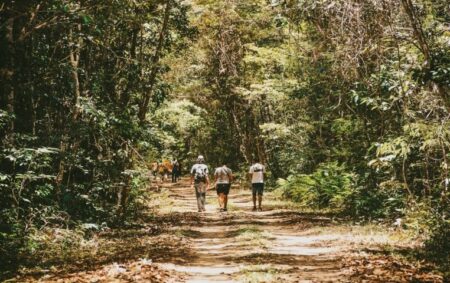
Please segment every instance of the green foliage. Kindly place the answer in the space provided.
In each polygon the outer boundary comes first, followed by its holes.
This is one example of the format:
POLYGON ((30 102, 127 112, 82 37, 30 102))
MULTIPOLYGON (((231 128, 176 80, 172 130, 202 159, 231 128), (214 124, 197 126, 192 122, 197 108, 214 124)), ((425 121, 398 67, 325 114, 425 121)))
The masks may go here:
MULTIPOLYGON (((169 54, 183 49, 196 33, 188 18, 189 7, 176 1, 86 1, 78 3, 58 0, 48 0, 37 4, 32 1, 19 2, 9 1, 0 8, 0 109, 0 253, 1 269, 20 264, 18 255, 28 253, 34 255, 44 249, 33 236, 41 229, 57 229, 76 226, 80 222, 118 224, 127 220, 141 209, 140 202, 141 189, 148 181, 139 170, 146 167, 142 156, 150 156, 152 152, 160 150, 160 140, 153 134, 160 125, 152 124, 148 119, 168 98, 170 87, 162 78, 169 68, 163 61, 169 54)), ((52 251, 59 246, 64 250, 79 240, 75 236, 71 242, 55 241, 55 246, 47 249, 52 251)))
POLYGON ((450 237, 450 221, 442 219, 437 219, 436 223, 434 223, 433 228, 431 232, 431 237, 427 240, 425 244, 425 248, 428 259, 438 264, 446 274, 446 277, 450 276, 450 243, 448 240, 450 237))
POLYGON ((11 1, 0 8, 0 194, 0 248, 7 264, 13 264, 19 252, 39 250, 34 229, 86 223, 119 223, 139 214, 145 205, 146 163, 165 158, 179 157, 187 166, 197 154, 203 154, 211 166, 227 163, 236 172, 245 172, 255 156, 268 166, 269 183, 280 178, 278 186, 285 196, 314 209, 329 209, 365 219, 406 217, 419 218, 432 212, 444 222, 427 222, 427 231, 434 231, 428 246, 437 251, 443 244, 440 234, 446 235, 449 206, 450 114, 450 62, 447 2, 443 0, 396 1, 387 5, 382 1, 331 0, 271 1, 216 1, 206 0, 184 1, 86 1, 75 3, 59 0, 49 0, 36 7, 34 1, 11 1))
POLYGON ((311 174, 304 174, 292 175, 285 179, 278 180, 278 188, 283 191, 284 196, 301 203, 305 207, 313 209, 318 209, 329 208, 336 211, 341 211, 345 209, 345 202, 354 191, 356 182, 354 174, 347 173, 345 167, 334 163, 325 163, 318 166, 315 172, 311 174))

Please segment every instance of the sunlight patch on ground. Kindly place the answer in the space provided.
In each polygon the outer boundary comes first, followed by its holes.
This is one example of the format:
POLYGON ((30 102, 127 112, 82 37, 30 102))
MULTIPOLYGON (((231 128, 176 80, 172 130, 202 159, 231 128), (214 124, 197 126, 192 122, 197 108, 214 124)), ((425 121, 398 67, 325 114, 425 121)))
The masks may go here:
POLYGON ((380 226, 369 224, 365 225, 342 225, 330 226, 325 229, 321 227, 315 227, 307 230, 300 235, 310 236, 310 238, 334 241, 335 245, 341 244, 369 246, 370 245, 382 246, 387 245, 403 246, 420 245, 420 239, 413 240, 411 235, 407 235, 404 231, 400 230, 390 229, 384 226, 380 226))
POLYGON ((267 231, 262 231, 259 227, 253 226, 247 226, 241 228, 235 232, 236 236, 236 240, 243 246, 250 246, 254 248, 259 248, 266 249, 270 244, 269 240, 272 238, 271 234, 267 231))
POLYGON ((194 283, 209 282, 239 282, 232 279, 234 274, 238 273, 243 268, 240 266, 217 266, 219 265, 211 266, 184 266, 168 263, 160 264, 158 265, 165 270, 169 270, 185 274, 189 274, 189 278, 186 282, 194 283))
POLYGON ((241 267, 239 266, 186 266, 178 265, 170 263, 165 263, 163 264, 158 264, 165 269, 177 271, 177 272, 190 273, 200 274, 213 276, 214 275, 232 274, 240 271, 241 267))
POLYGON ((263 265, 259 265, 247 266, 241 270, 241 276, 239 276, 239 282, 251 283, 264 282, 277 282, 278 278, 276 276, 280 271, 280 270, 273 267, 273 266, 269 264, 265 264, 263 265))
MULTIPOLYGON (((294 204, 278 199, 269 192, 264 196, 263 212, 252 212, 251 192, 242 190, 234 190, 229 199, 230 212, 226 213, 219 213, 215 192, 208 191, 206 213, 193 213, 198 216, 194 222, 184 222, 172 232, 189 242, 189 252, 185 256, 186 261, 161 264, 164 269, 184 274, 186 282, 330 282, 345 277, 341 270, 342 256, 350 251, 360 250, 384 245, 388 246, 402 242, 401 231, 386 231, 386 227, 375 225, 356 225, 344 224, 321 213, 305 213, 294 204)), ((196 209, 195 195, 189 189, 171 186, 170 190, 175 202, 170 210, 180 212, 181 217, 187 211, 192 211, 196 209)))
POLYGON ((321 255, 326 254, 335 253, 343 249, 340 247, 294 247, 276 247, 274 248, 269 248, 268 251, 269 252, 273 254, 286 255, 308 256, 315 255, 321 255))

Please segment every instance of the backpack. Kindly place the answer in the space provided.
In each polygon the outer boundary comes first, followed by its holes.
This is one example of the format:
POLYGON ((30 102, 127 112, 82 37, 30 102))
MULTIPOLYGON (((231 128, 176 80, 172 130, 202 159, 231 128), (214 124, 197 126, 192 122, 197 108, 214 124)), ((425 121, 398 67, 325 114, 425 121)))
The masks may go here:
POLYGON ((263 171, 263 166, 259 164, 255 164, 253 167, 253 172, 259 172, 263 171))
POLYGON ((206 181, 207 174, 206 173, 206 168, 195 168, 194 180, 197 182, 204 181, 206 181))

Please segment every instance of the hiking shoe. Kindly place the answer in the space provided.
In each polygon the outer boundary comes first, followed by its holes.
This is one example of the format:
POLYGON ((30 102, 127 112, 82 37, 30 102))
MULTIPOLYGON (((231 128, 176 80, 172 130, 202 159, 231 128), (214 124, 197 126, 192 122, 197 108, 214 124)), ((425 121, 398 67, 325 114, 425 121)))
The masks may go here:
POLYGON ((252 211, 257 211, 257 208, 255 207, 253 207, 252 211))
POLYGON ((258 211, 262 211, 262 208, 260 207, 259 206, 258 211))
POLYGON ((219 212, 224 212, 225 211, 222 207, 221 209, 220 207, 219 212))
POLYGON ((223 211, 226 212, 227 212, 227 208, 223 208, 223 211))

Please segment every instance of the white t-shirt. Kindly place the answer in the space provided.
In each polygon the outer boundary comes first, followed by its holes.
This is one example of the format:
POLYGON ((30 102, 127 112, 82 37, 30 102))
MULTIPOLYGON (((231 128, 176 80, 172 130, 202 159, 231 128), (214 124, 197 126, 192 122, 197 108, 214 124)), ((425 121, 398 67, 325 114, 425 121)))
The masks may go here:
POLYGON ((230 182, 230 177, 232 174, 232 170, 225 166, 220 167, 216 168, 214 175, 216 178, 218 184, 229 184, 230 182))
POLYGON ((194 164, 190 172, 192 176, 195 176, 196 172, 199 171, 203 171, 206 176, 209 174, 208 167, 204 164, 194 164))
POLYGON ((254 163, 250 168, 249 173, 252 174, 252 183, 264 183, 264 173, 266 172, 265 170, 265 166, 259 163, 254 163))

